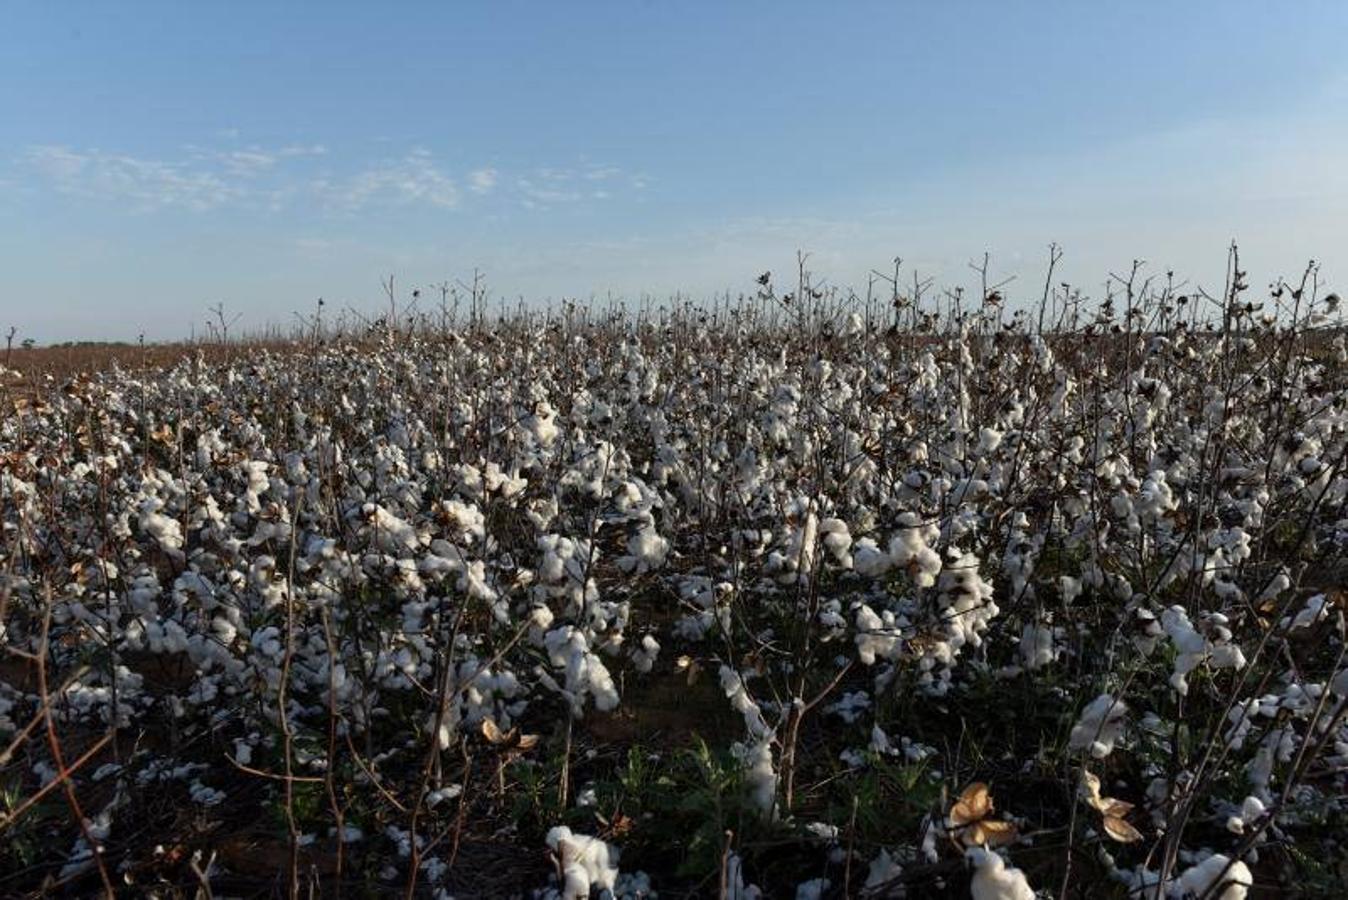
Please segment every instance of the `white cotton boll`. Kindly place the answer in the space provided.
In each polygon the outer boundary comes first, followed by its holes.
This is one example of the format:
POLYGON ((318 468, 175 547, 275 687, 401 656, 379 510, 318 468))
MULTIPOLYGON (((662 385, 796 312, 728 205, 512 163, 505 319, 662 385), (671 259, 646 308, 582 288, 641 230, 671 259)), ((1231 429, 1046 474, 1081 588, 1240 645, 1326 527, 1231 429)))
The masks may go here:
POLYGON ((566 678, 565 693, 571 697, 573 714, 579 717, 582 711, 584 699, 587 693, 592 696, 596 709, 603 712, 611 711, 619 706, 620 698, 610 672, 600 659, 590 650, 585 634, 571 626, 563 626, 547 633, 543 639, 552 665, 564 671, 566 678))
POLYGON ((369 518, 369 530, 376 539, 378 546, 386 552, 394 553, 418 550, 420 543, 420 538, 415 528, 382 506, 376 505, 367 511, 369 518))
POLYGON ((888 554, 881 550, 871 538, 863 538, 855 542, 853 551, 854 569, 857 573, 867 577, 879 577, 886 573, 893 565, 888 554))
POLYGON ((627 544, 628 554, 619 558, 618 563, 624 571, 639 575, 658 569, 665 564, 670 548, 670 542, 657 532, 653 524, 647 524, 629 539, 627 544))
POLYGON ((1284 617, 1279 624, 1280 629, 1294 630, 1307 628, 1329 616, 1329 607, 1327 596, 1321 593, 1307 599, 1303 607, 1298 611, 1294 617, 1284 617))
POLYGON ((247 483, 245 495, 248 511, 254 513, 260 512, 261 507, 259 496, 270 489, 270 481, 267 474, 270 468, 270 464, 260 460, 250 460, 241 464, 241 468, 246 479, 247 483))
POLYGON ((652 669, 660 650, 660 645, 652 635, 644 635, 638 647, 634 648, 631 654, 634 664, 638 672, 649 673, 652 669))
POLYGON ((840 699, 826 708, 828 712, 839 715, 846 723, 851 724, 855 723, 865 711, 871 707, 871 698, 864 690, 854 692, 844 692, 840 699))
POLYGON ((1059 654, 1055 643, 1059 635, 1059 630, 1048 624, 1028 623, 1022 630, 1019 648, 1021 660, 1026 669, 1033 671, 1044 667, 1054 662, 1059 654))
POLYGON ((894 751, 889 738, 885 731, 876 723, 872 728, 869 748, 873 751, 880 754, 887 754, 894 751))
POLYGON ((1348 697, 1348 667, 1336 673, 1331 682, 1331 691, 1341 698, 1348 697))
POLYGON ((597 838, 573 833, 568 826, 557 826, 550 830, 546 837, 546 844, 558 855, 564 878, 563 900, 588 900, 592 889, 613 892, 619 874, 617 849, 597 838))
POLYGON ((165 551, 175 555, 183 547, 183 535, 181 525, 176 519, 163 515, 160 511, 164 506, 163 501, 151 497, 142 504, 140 510, 139 525, 142 531, 154 538, 165 551))
POLYGON ((1257 604, 1275 599, 1291 587, 1291 579, 1287 572, 1283 571, 1277 574, 1261 592, 1256 599, 1257 604))
POLYGON ((982 848, 974 848, 967 851, 966 856, 975 868, 970 887, 972 900, 1035 900, 1035 894, 1022 871, 1008 866, 999 854, 982 848))
POLYGON ((964 646, 979 647, 982 642, 982 634, 1001 610, 993 600, 994 586, 983 579, 979 572, 980 561, 976 555, 952 549, 953 562, 940 575, 938 587, 948 646, 934 648, 932 654, 948 666, 964 646))
POLYGON ((1064 606, 1069 605, 1082 594, 1082 580, 1065 575, 1058 577, 1058 585, 1062 602, 1064 606))
POLYGON ((1162 612, 1161 619, 1162 626, 1170 638, 1177 652, 1174 662, 1174 671, 1170 680, 1172 687, 1183 696, 1188 693, 1187 674, 1199 665, 1207 655, 1207 642, 1193 627, 1183 607, 1173 606, 1162 612))
POLYGON ((875 889, 894 881, 902 875, 903 869, 892 857, 887 850, 881 849, 878 855, 870 862, 864 888, 875 889))
POLYGON ((722 665, 719 674, 722 690, 730 701, 732 708, 744 717, 746 728, 753 737, 761 739, 766 738, 771 733, 760 708, 749 695, 743 680, 739 673, 727 665, 722 665))
POLYGON ((1243 669, 1246 661, 1239 646, 1228 643, 1231 634, 1225 625, 1226 619, 1218 614, 1210 614, 1203 620, 1206 630, 1217 639, 1209 640, 1193 626, 1183 607, 1174 604, 1161 613, 1161 625, 1177 651, 1169 684, 1182 696, 1188 693, 1187 675, 1205 661, 1215 668, 1243 669))
POLYGON ((743 869, 743 860, 738 854, 731 852, 727 858, 726 863, 726 900, 761 900, 762 896, 761 890, 757 886, 750 884, 746 886, 743 869))
POLYGON ((1243 834, 1246 827, 1256 822, 1266 812, 1266 805, 1256 796, 1246 796, 1239 811, 1228 818, 1226 824, 1227 830, 1235 834, 1243 834))
POLYGON ((1084 709, 1079 720, 1072 728, 1069 739, 1069 749, 1075 751, 1089 750, 1092 757, 1099 759, 1108 756, 1123 735, 1128 710, 1125 704, 1108 694, 1101 694, 1084 709))
POLYGON ((1216 854, 1185 870, 1178 880, 1177 886, 1181 895, 1193 897, 1206 896, 1212 900, 1245 900, 1249 889, 1253 884, 1252 874, 1247 866, 1239 860, 1233 861, 1223 854, 1216 854), (1206 893, 1211 889, 1225 885, 1219 893, 1206 893))
POLYGON ((984 427, 980 429, 979 436, 978 452, 985 455, 994 451, 1000 446, 1003 440, 1003 433, 997 430, 989 427, 984 427))
POLYGON ((829 879, 821 877, 804 882, 798 885, 795 894, 796 900, 822 900, 831 884, 829 879))
POLYGON ((771 813, 774 807, 778 778, 773 762, 770 739, 765 738, 751 745, 735 744, 732 749, 740 759, 745 768, 745 777, 753 804, 765 814, 771 813))
POLYGON ((441 803, 450 800, 455 799, 461 795, 463 789, 461 785, 457 784, 452 784, 427 793, 425 798, 427 808, 433 809, 441 803))
POLYGON ((888 552, 892 566, 906 570, 915 585, 923 588, 932 586, 942 569, 941 557, 928 545, 940 539, 940 530, 934 523, 924 522, 913 512, 905 512, 898 517, 898 523, 902 526, 889 541, 888 552))
POLYGON ((878 658, 889 659, 897 659, 901 652, 902 642, 899 630, 895 627, 892 615, 886 611, 886 618, 877 614, 867 605, 861 604, 857 609, 854 621, 856 632, 854 639, 860 661, 865 665, 872 666, 878 658))
POLYGON ((852 545, 852 538, 846 522, 836 518, 825 518, 819 524, 819 530, 822 536, 822 544, 838 565, 844 568, 851 568, 853 564, 853 555, 849 552, 852 545))

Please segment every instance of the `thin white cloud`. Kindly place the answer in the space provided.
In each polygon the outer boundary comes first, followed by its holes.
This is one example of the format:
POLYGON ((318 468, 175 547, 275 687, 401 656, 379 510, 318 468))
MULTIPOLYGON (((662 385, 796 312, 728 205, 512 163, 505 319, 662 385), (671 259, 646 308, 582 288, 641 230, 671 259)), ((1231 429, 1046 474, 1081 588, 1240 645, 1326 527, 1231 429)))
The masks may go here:
POLYGON ((647 185, 647 177, 641 174, 632 173, 613 165, 590 164, 575 168, 543 167, 516 179, 515 186, 522 205, 530 209, 546 209, 556 205, 571 204, 586 200, 606 200, 623 191, 642 191, 647 185))
POLYGON ((446 209, 458 207, 460 200, 460 192, 455 182, 437 167, 427 151, 417 148, 401 159, 384 162, 361 171, 351 178, 336 182, 324 180, 313 183, 318 192, 330 203, 350 211, 355 211, 374 205, 404 205, 422 203, 446 209))
POLYGON ((202 211, 218 207, 236 198, 239 192, 219 173, 196 168, 183 164, 103 152, 97 149, 82 151, 63 146, 49 145, 29 148, 25 161, 39 173, 49 179, 57 191, 68 195, 95 196, 127 202, 139 210, 176 207, 202 211))
POLYGON ((328 155, 325 145, 296 143, 270 147, 254 144, 233 143, 222 145, 183 145, 174 157, 152 158, 63 145, 31 146, 18 160, 25 182, 71 196, 117 202, 141 212, 163 209, 206 211, 225 206, 275 213, 306 207, 345 213, 375 209, 420 206, 452 211, 462 206, 466 197, 485 198, 503 191, 507 199, 534 210, 629 196, 645 187, 645 177, 611 165, 583 164, 570 167, 547 167, 510 175, 488 165, 457 174, 444 168, 429 150, 416 146, 401 156, 392 156, 354 168, 315 166, 315 161, 328 155))
POLYGON ((495 188, 498 178, 498 173, 495 168, 487 167, 469 172, 469 186, 472 191, 479 194, 487 194, 495 188))

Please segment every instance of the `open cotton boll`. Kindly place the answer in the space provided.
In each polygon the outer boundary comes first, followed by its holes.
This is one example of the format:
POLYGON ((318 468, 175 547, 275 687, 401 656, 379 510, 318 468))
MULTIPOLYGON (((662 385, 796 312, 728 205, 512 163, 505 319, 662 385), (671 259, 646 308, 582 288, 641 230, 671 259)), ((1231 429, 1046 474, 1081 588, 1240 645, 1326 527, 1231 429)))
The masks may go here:
POLYGON ((579 717, 582 711, 584 698, 587 693, 593 696, 595 707, 602 712, 612 711, 618 706, 620 699, 610 672, 597 655, 590 651, 585 634, 572 626, 566 625, 548 632, 543 639, 553 666, 566 672, 566 693, 571 696, 573 714, 579 717))
POLYGON ((561 865, 563 880, 563 900, 588 900, 592 889, 613 892, 619 874, 617 849, 596 837, 576 834, 567 826, 556 826, 549 831, 546 837, 546 843, 557 855, 561 865))
POLYGON ((1069 738, 1069 749, 1075 751, 1088 750, 1092 757, 1099 759, 1109 755, 1123 735, 1128 710, 1126 705, 1109 694, 1101 694, 1084 709, 1078 722, 1073 726, 1069 738))
POLYGON ((1307 628, 1329 616, 1330 609, 1327 597, 1323 592, 1307 599, 1303 607, 1292 617, 1284 617, 1279 623, 1279 628, 1288 631, 1307 628))
POLYGON ((852 538, 846 522, 836 518, 825 518, 819 524, 819 531, 822 536, 821 541, 836 563, 844 568, 851 568, 853 564, 853 557, 850 551, 852 544, 852 538))
POLYGON ((878 658, 893 660, 899 657, 902 647, 902 638, 892 613, 887 611, 882 615, 877 614, 867 605, 861 604, 857 609, 854 621, 854 626, 857 632, 854 639, 860 661, 865 665, 872 666, 878 658))
POLYGON ((867 877, 863 887, 867 889, 876 889, 898 879, 902 874, 903 870, 886 849, 881 849, 877 856, 869 863, 867 877))
POLYGON ((726 860, 726 900, 762 900, 762 892, 757 886, 750 884, 746 885, 743 870, 743 861, 739 854, 731 852, 726 860))
POLYGON ((140 508, 139 525, 142 531, 154 538, 163 550, 180 559, 183 543, 183 535, 181 524, 176 520, 159 512, 165 507, 163 501, 157 498, 149 498, 143 502, 140 508))
POLYGON ((916 586, 925 588, 934 585, 942 567, 940 556, 930 545, 940 539, 940 528, 929 522, 924 522, 913 512, 905 512, 898 517, 898 523, 901 527, 891 539, 888 549, 891 563, 894 567, 905 569, 916 586))
POLYGON ((1058 656, 1057 641, 1062 631, 1049 624, 1029 623, 1023 627, 1019 647, 1021 661, 1025 668, 1032 671, 1042 668, 1054 662, 1058 656))
POLYGON ((770 738, 764 738, 752 744, 737 743, 732 745, 732 752, 741 762, 745 769, 745 776, 751 799, 756 807, 766 816, 774 810, 778 776, 773 764, 770 738))
POLYGON ((1206 896, 1211 900, 1245 900, 1249 889, 1253 884, 1252 874, 1247 866, 1239 860, 1233 862, 1225 855, 1216 854, 1185 870, 1177 881, 1178 892, 1181 896, 1190 897, 1206 896), (1222 886, 1220 891, 1209 893, 1212 889, 1222 886))
POLYGON ((832 883, 829 879, 821 877, 806 881, 798 885, 795 894, 796 900, 822 900, 832 883))
POLYGON ((632 650, 631 654, 633 662, 638 672, 649 673, 652 669, 661 647, 654 637, 648 634, 644 636, 637 647, 632 650))
POLYGON ((982 848, 972 848, 966 852, 966 857, 975 867, 970 889, 972 900, 1035 900, 1035 894, 1022 871, 1016 868, 1008 867, 1002 857, 996 853, 982 848))
POLYGON ((949 643, 949 655, 953 658, 963 646, 979 647, 982 642, 981 636, 1001 610, 993 600, 994 586, 983 579, 979 572, 980 562, 976 554, 952 551, 957 556, 945 570, 940 572, 938 603, 943 607, 941 613, 949 643))
POLYGON ((1247 796, 1243 802, 1238 812, 1228 817, 1226 824, 1227 830, 1235 834, 1244 834, 1246 827, 1261 819, 1266 810, 1266 805, 1256 796, 1247 796))
POLYGON ((368 528, 380 548, 390 553, 414 551, 420 547, 420 539, 415 527, 392 513, 382 505, 372 505, 367 508, 366 513, 369 523, 368 528))
POLYGON ((721 686, 733 709, 743 715, 746 728, 753 737, 761 739, 769 736, 771 731, 764 718, 760 707, 752 699, 748 693, 741 675, 729 666, 722 665, 719 672, 721 686))
POLYGON ((1228 643, 1232 633, 1226 627, 1226 618, 1218 614, 1209 614, 1203 622, 1215 639, 1211 641, 1194 627, 1182 606, 1173 605, 1162 612, 1160 622, 1176 650, 1170 684, 1180 695, 1188 695, 1187 675, 1205 661, 1215 668, 1244 668, 1245 659, 1239 647, 1228 643))
POLYGON ((872 538, 861 538, 854 543, 853 550, 854 569, 859 574, 873 578, 880 577, 892 567, 891 559, 887 553, 881 550, 872 538))
POLYGON ((1331 688, 1332 692, 1341 698, 1348 698, 1348 667, 1336 673, 1331 682, 1331 688))
POLYGON ((627 544, 628 554, 618 559, 618 564, 624 571, 639 575, 655 570, 663 566, 670 551, 670 542, 656 531, 653 523, 647 523, 630 538, 627 544))

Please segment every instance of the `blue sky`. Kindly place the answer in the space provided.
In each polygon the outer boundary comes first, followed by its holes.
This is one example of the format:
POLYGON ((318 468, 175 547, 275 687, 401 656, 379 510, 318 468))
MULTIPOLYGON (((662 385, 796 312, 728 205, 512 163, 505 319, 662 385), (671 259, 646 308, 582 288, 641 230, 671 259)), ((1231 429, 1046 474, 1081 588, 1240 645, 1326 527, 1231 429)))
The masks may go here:
POLYGON ((0 23, 0 320, 39 340, 183 337, 221 300, 250 326, 289 321, 317 298, 370 311, 379 306, 379 279, 390 272, 410 288, 485 270, 496 295, 542 303, 565 296, 662 296, 748 290, 757 272, 791 270, 797 248, 812 252, 811 268, 838 285, 857 285, 896 255, 941 282, 967 281, 968 261, 990 251, 997 275, 1019 275, 1011 296, 1034 296, 1051 240, 1067 248, 1062 273, 1091 291, 1136 257, 1219 289, 1226 243, 1238 238, 1256 285, 1321 258, 1329 281, 1341 274, 1348 240, 1348 3, 1225 3, 401 3, 5 3, 0 23))

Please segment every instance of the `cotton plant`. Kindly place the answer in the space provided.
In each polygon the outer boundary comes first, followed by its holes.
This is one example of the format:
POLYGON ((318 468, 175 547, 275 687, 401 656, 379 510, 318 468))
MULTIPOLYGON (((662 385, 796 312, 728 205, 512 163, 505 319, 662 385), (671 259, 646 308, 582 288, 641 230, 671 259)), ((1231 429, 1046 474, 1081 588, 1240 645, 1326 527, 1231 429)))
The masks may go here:
MULTIPOLYGON (((296 774, 404 804, 430 749, 436 779, 474 746, 483 723, 546 733, 559 718, 581 735, 650 686, 726 704, 738 719, 730 745, 756 807, 783 820, 786 726, 811 686, 839 676, 805 731, 858 778, 868 765, 934 765, 926 710, 962 711, 984 691, 1033 691, 1042 714, 1056 717, 1074 760, 1137 775, 1118 791, 1179 847, 1172 870, 1149 872, 1129 847, 1108 848, 1140 890, 1187 891, 1247 840, 1298 840, 1310 810, 1332 801, 1348 749, 1337 571, 1348 537, 1348 481, 1339 465, 1348 437, 1337 318, 1304 332, 1232 307, 1235 330, 1211 332, 1172 295, 1150 294, 1146 328, 1117 304, 1064 303, 1061 327, 1041 333, 995 302, 951 317, 909 297, 902 324, 841 297, 813 322, 807 297, 777 320, 752 302, 709 310, 519 312, 463 328, 332 335, 320 345, 194 357, 161 372, 120 371, 45 385, 42 398, 0 396, 0 582, 6 646, 36 654, 48 614, 47 674, 63 691, 49 715, 64 730, 101 734, 115 722, 127 783, 169 790, 194 809, 249 802, 212 768, 259 770, 259 794, 276 796, 280 716, 291 729, 296 774), (1170 753, 1177 728, 1212 739, 1240 786, 1225 795, 1198 758, 1168 772, 1144 756, 1170 753), (1186 790, 1199 790, 1197 826, 1165 830, 1186 790), (169 728, 182 758, 124 732, 169 728)), ((915 827, 893 841, 887 879, 957 853, 939 832, 915 827)), ((0 678, 0 729, 8 743, 41 709, 31 683, 0 678)), ((1009 863, 994 854, 969 861, 979 891, 1019 891, 1009 863)), ((36 789, 58 771, 43 744, 29 740, 21 789, 36 789)), ((435 827, 458 812, 445 784, 474 787, 453 774, 425 789, 435 827)), ((398 833, 369 830, 359 845, 412 854, 412 834, 400 821, 398 833)), ((445 890, 444 854, 426 853, 419 875, 445 890)), ((108 813, 113 835, 126 832, 127 805, 108 813)), ((98 764, 71 775, 81 798, 98 764)))

